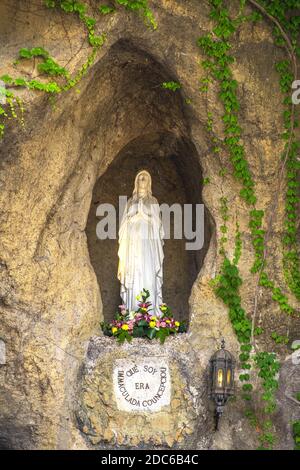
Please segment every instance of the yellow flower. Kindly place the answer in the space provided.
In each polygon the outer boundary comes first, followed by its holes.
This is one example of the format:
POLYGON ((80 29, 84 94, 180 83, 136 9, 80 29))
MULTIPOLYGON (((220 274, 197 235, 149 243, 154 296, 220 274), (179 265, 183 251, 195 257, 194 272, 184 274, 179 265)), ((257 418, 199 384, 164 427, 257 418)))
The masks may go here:
POLYGON ((167 322, 168 324, 172 322, 170 320, 166 320, 166 324, 167 322))
POLYGON ((166 311, 167 309, 167 307, 162 305, 161 307, 160 305, 160 310, 162 311, 166 311))
POLYGON ((123 324, 121 328, 125 331, 127 331, 129 328, 128 324, 123 324))
POLYGON ((156 316, 152 316, 151 319, 152 321, 156 321, 157 320, 156 316))
POLYGON ((156 322, 154 321, 150 321, 149 326, 150 328, 154 328, 156 326, 156 322))
POLYGON ((116 327, 112 327, 111 331, 112 331, 113 334, 117 332, 118 330, 118 328, 116 327))
POLYGON ((139 295, 137 295, 136 297, 136 301, 137 299, 138 301, 141 300, 141 296, 139 295))
POLYGON ((175 321, 175 326, 178 327, 180 326, 180 322, 179 321, 175 321))

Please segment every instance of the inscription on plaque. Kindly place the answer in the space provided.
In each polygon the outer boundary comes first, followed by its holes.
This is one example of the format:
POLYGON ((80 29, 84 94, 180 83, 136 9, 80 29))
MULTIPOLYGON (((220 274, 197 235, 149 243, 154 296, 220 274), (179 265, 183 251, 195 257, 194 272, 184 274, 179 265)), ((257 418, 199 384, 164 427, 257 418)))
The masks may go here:
POLYGON ((170 404, 171 386, 169 368, 167 361, 164 357, 145 357, 134 360, 121 359, 116 361, 113 373, 114 391, 118 409, 123 411, 134 412, 138 411, 155 412, 161 410, 161 408, 170 404))

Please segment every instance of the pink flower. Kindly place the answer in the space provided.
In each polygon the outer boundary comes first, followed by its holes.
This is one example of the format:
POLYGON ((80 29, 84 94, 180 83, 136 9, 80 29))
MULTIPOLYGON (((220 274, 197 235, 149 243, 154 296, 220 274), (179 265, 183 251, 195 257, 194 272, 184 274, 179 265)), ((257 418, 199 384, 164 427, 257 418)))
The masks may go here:
POLYGON ((165 321, 161 321, 160 323, 160 327, 164 327, 162 328, 166 327, 166 322, 165 321))
POLYGON ((131 321, 128 321, 127 325, 128 323, 128 326, 129 330, 133 330, 134 324, 134 320, 129 320, 131 321))

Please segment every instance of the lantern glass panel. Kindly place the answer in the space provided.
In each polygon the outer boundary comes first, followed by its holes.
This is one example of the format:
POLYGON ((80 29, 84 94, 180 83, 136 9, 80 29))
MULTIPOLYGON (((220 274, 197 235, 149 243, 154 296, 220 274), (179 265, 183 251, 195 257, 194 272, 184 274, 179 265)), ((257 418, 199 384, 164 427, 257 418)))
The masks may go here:
POLYGON ((227 385, 228 387, 231 383, 231 369, 228 369, 227 372, 227 385))
POLYGON ((217 384, 219 388, 222 388, 223 386, 223 382, 224 374, 223 369, 219 368, 217 372, 217 384))

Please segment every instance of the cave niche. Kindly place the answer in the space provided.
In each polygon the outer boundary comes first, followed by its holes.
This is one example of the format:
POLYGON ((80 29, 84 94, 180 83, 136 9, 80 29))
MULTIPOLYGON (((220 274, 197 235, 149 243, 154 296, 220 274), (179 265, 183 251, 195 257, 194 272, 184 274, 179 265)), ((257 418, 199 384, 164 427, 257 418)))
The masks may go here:
MULTIPOLYGON (((117 277, 118 255, 118 240, 98 240, 96 234, 96 226, 99 220, 96 216, 96 209, 100 203, 112 203, 117 210, 119 195, 131 197, 135 175, 140 169, 147 169, 152 176, 153 194, 161 204, 202 204, 202 181, 201 157, 190 136, 190 110, 181 90, 174 92, 162 88, 162 83, 177 80, 168 66, 144 49, 132 38, 117 41, 102 60, 100 75, 96 72, 86 91, 86 101, 92 104, 95 112, 86 112, 82 117, 90 129, 101 129, 101 134, 88 133, 83 141, 90 142, 90 147, 84 151, 91 153, 92 159, 99 162, 98 172, 94 185, 86 228, 87 241, 91 265, 96 275, 102 301, 102 312, 104 319, 108 321, 112 319, 120 302, 119 283, 117 277), (99 83, 105 84, 104 92, 98 96, 94 91, 99 89, 99 83), (98 113, 98 106, 101 106, 102 114, 98 113)), ((181 320, 189 320, 189 298, 193 284, 200 270, 209 246, 212 229, 212 220, 208 212, 205 208, 204 245, 199 251, 185 251, 185 240, 174 240, 171 221, 171 240, 165 240, 164 253, 164 266, 163 301, 169 304, 177 318, 181 320)))
MULTIPOLYGON (((119 295, 120 285, 117 277, 118 255, 118 239, 99 240, 96 234, 96 226, 99 220, 96 216, 96 211, 99 204, 110 203, 116 208, 117 222, 119 214, 118 199, 120 195, 130 197, 132 193, 135 175, 142 169, 148 170, 152 177, 152 192, 160 204, 166 203, 170 206, 175 203, 180 204, 183 210, 184 204, 193 204, 193 228, 195 228, 195 204, 202 204, 201 192, 202 186, 202 173, 194 145, 185 138, 179 138, 170 133, 162 133, 158 132, 142 135, 130 142, 120 151, 104 173, 97 181, 94 187, 91 206, 88 218, 86 231, 91 262, 96 274, 101 293, 104 319, 108 321, 112 319, 121 300, 119 295)), ((163 293, 163 301, 167 303, 180 321, 189 319, 189 309, 188 302, 192 286, 202 265, 209 243, 211 232, 208 214, 205 209, 204 226, 204 246, 199 250, 185 250, 186 239, 174 239, 174 220, 171 216, 171 237, 164 241, 164 259, 163 270, 164 274, 163 293)))

